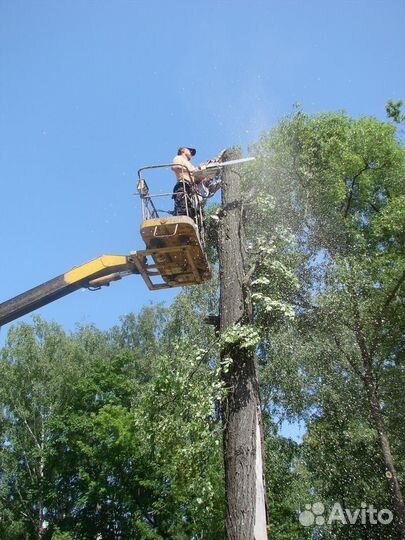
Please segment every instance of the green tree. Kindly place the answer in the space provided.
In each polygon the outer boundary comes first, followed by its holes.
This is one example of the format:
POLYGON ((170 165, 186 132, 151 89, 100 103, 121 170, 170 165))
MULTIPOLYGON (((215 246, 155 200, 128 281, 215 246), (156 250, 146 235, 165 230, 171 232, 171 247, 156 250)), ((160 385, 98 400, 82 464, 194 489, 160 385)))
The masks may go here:
POLYGON ((1 412, 1 429, 2 443, 0 448, 1 470, 1 499, 4 511, 1 523, 5 538, 25 538, 27 533, 31 538, 47 538, 48 499, 47 485, 53 472, 47 461, 47 451, 51 434, 49 423, 50 419, 62 411, 66 402, 66 380, 72 379, 79 374, 71 361, 73 350, 62 329, 56 325, 49 325, 36 318, 33 327, 24 324, 10 331, 6 345, 2 352, 0 364, 2 383, 0 392, 1 412))
POLYGON ((322 397, 321 386, 327 384, 331 392, 345 380, 360 394, 367 412, 363 418, 373 429, 378 441, 382 469, 385 473, 386 490, 391 495, 399 529, 404 533, 404 507, 400 477, 403 466, 402 428, 395 425, 394 418, 403 415, 403 404, 399 403, 398 386, 403 379, 404 283, 404 223, 404 150, 397 138, 394 127, 371 118, 352 119, 341 113, 310 117, 299 111, 290 118, 283 120, 277 128, 264 136, 254 149, 258 159, 245 185, 252 246, 256 248, 258 277, 253 282, 257 319, 263 332, 264 379, 272 383, 273 399, 283 410, 296 415, 327 414, 328 403, 322 397), (273 252, 273 261, 260 256, 260 244, 273 252))
POLYGON ((2 537, 11 539, 40 538, 68 538, 93 539, 100 535, 104 538, 220 538, 224 528, 221 448, 216 405, 222 390, 216 370, 217 345, 213 329, 201 324, 200 317, 207 292, 195 289, 181 294, 170 309, 154 306, 124 318, 122 324, 105 333, 91 327, 81 327, 70 337, 58 326, 36 319, 33 326, 22 324, 11 329, 0 363, 4 385, 1 392, 2 430, 0 493, 2 537), (198 304, 190 304, 194 294, 198 296, 198 304))

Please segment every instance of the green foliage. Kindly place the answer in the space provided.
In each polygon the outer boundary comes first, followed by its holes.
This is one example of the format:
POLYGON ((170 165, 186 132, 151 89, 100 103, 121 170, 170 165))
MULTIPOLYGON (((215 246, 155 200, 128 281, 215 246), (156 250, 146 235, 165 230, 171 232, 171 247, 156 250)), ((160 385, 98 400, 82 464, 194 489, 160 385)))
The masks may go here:
MULTIPOLYGON (((15 540, 38 538, 58 540, 107 538, 116 539, 225 539, 224 522, 225 504, 220 403, 226 391, 220 381, 220 373, 228 370, 232 350, 235 346, 258 358, 265 425, 266 469, 271 538, 275 540, 325 538, 346 540, 396 538, 396 527, 303 527, 297 517, 307 504, 320 501, 330 508, 336 502, 355 509, 364 501, 379 508, 392 507, 378 432, 370 414, 370 402, 365 381, 366 367, 375 379, 380 410, 402 488, 405 471, 404 333, 405 309, 404 295, 405 215, 404 151, 393 126, 370 118, 352 119, 342 112, 311 117, 298 110, 268 133, 251 149, 257 157, 242 180, 249 282, 245 283, 247 304, 252 307, 252 321, 231 328, 218 339, 213 328, 203 323, 204 317, 218 311, 218 282, 216 277, 205 285, 182 290, 169 308, 158 304, 129 315, 107 333, 85 325, 69 336, 58 326, 35 318, 33 325, 20 324, 11 329, 0 359, 0 434, 0 538, 15 540), (278 424, 287 419, 306 423, 306 434, 300 444, 278 435, 278 424), (231 353, 220 363, 219 350, 231 353), (364 363, 366 349, 371 366, 364 363)), ((216 266, 216 224, 209 225, 210 257, 216 266)), ((395 121, 401 120, 400 103, 392 103, 389 112, 395 121)))
POLYGON ((240 349, 254 349, 260 341, 260 335, 254 327, 250 325, 243 325, 239 324, 230 327, 225 331, 221 335, 221 343, 222 347, 226 350, 236 347, 240 349))
MULTIPOLYGON (((404 409, 399 388, 403 380, 404 293, 405 215, 404 150, 397 139, 394 127, 371 118, 350 119, 345 113, 327 114, 311 117, 299 111, 264 136, 253 149, 257 158, 246 179, 244 188, 248 199, 247 230, 250 244, 264 243, 272 257, 272 264, 261 265, 259 249, 257 267, 252 279, 256 323, 261 329, 262 341, 258 347, 264 405, 268 413, 280 417, 307 421, 308 434, 302 445, 302 461, 311 479, 313 494, 321 501, 345 501, 355 507, 365 498, 378 506, 392 508, 378 431, 371 417, 369 373, 376 382, 381 414, 399 475, 403 487, 403 425, 404 409), (274 317, 268 317, 268 305, 283 306, 274 317)), ((361 527, 321 532, 325 538, 382 538, 386 534, 396 534, 395 529, 378 527, 366 532, 361 527)))
POLYGON ((299 509, 312 500, 311 493, 311 479, 304 463, 299 445, 292 441, 276 435, 273 427, 266 435, 266 471, 269 511, 269 537, 279 540, 303 540, 312 536, 312 530, 305 531, 300 525, 298 519, 299 509))
POLYGON ((92 539, 99 535, 105 538, 222 538, 224 506, 221 434, 217 421, 216 404, 222 392, 215 369, 207 367, 210 362, 215 366, 216 347, 209 329, 197 324, 199 315, 182 295, 170 310, 159 306, 147 308, 138 315, 128 315, 120 326, 105 334, 91 327, 81 328, 69 337, 57 326, 36 319, 34 326, 20 325, 11 330, 1 358, 0 369, 4 384, 2 388, 0 509, 2 538, 22 539, 27 537, 92 539), (198 354, 190 346, 190 337, 201 344, 198 354), (188 320, 178 317, 183 309, 187 309, 188 320))
POLYGON ((388 100, 386 107, 387 116, 395 122, 400 123, 405 121, 405 114, 403 113, 402 112, 403 100, 398 100, 400 101, 395 102, 392 100, 388 100))

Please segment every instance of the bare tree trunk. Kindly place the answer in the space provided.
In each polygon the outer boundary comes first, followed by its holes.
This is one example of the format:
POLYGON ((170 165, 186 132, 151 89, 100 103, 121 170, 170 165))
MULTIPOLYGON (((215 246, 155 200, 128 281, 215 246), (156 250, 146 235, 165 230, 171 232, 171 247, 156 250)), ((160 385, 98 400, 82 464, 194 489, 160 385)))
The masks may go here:
MULTIPOLYGON (((267 540, 267 524, 264 473, 264 457, 259 389, 254 351, 242 347, 236 342, 220 352, 222 359, 230 362, 228 371, 224 370, 223 376, 228 392, 223 407, 224 439, 224 451, 227 503, 227 516, 226 523, 228 540, 267 540)), ((220 288, 220 326, 221 334, 238 323, 242 326, 249 322, 250 318, 245 296, 246 292, 245 246, 243 228, 239 174, 235 170, 225 169, 223 174, 222 205, 219 234, 220 288)), ((240 150, 230 148, 224 155, 224 161, 241 158, 240 150)))
POLYGON ((47 527, 45 523, 45 510, 43 502, 43 493, 45 473, 45 459, 44 455, 45 439, 45 433, 44 418, 41 413, 41 426, 40 439, 38 442, 38 448, 40 456, 39 458, 38 477, 40 489, 40 496, 38 502, 38 517, 37 536, 38 540, 42 539, 46 533, 47 527))
POLYGON ((355 332, 356 338, 360 351, 364 368, 363 381, 370 409, 370 415, 378 434, 382 453, 386 469, 386 474, 391 494, 396 519, 401 540, 405 540, 405 506, 391 449, 389 438, 386 429, 383 414, 380 405, 380 401, 378 393, 378 388, 372 361, 360 323, 360 316, 356 308, 355 311, 355 332))
POLYGON ((382 413, 380 408, 377 390, 375 382, 370 376, 370 372, 365 374, 364 381, 370 407, 370 413, 378 434, 386 469, 386 474, 392 498, 394 511, 402 540, 405 540, 405 506, 391 449, 390 443, 388 438, 382 413))

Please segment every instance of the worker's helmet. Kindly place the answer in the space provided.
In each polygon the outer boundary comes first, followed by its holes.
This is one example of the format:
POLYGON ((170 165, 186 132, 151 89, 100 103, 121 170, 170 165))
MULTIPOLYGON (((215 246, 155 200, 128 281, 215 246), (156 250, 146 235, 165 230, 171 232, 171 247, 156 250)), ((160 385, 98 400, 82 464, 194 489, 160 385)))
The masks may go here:
POLYGON ((184 148, 188 148, 188 149, 193 157, 196 153, 196 149, 194 148, 183 146, 178 149, 177 155, 181 155, 182 152, 184 148))

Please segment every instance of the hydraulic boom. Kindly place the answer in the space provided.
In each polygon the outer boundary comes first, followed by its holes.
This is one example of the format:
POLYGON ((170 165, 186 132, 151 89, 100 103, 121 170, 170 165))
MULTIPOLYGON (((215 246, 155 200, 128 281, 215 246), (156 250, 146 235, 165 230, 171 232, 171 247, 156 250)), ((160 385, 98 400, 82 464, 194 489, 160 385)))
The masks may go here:
POLYGON ((68 272, 50 280, 0 304, 0 326, 1 326, 75 291, 82 288, 97 289, 121 278, 125 275, 140 273, 135 260, 135 256, 116 256, 106 255, 93 260, 74 268, 68 272))
MULTIPOLYGON (((143 220, 141 226, 141 235, 146 245, 146 250, 133 252, 128 256, 105 255, 76 267, 69 271, 0 304, 0 327, 16 319, 75 291, 82 288, 97 290, 127 275, 140 274, 150 290, 179 287, 203 283, 211 278, 211 270, 205 249, 204 232, 204 219, 202 205, 196 202, 197 196, 186 196, 186 215, 178 215, 166 218, 160 217, 152 199, 162 195, 149 193, 149 188, 141 173, 146 170, 172 168, 172 164, 144 167, 138 171, 138 191, 141 197, 143 220)), ((196 184, 206 178, 214 179, 220 177, 223 168, 253 160, 249 158, 226 162, 221 162, 220 157, 202 169, 193 171, 192 175, 196 184)), ((172 200, 172 193, 164 194, 172 200)))

